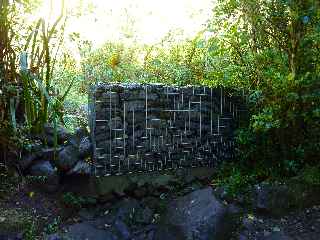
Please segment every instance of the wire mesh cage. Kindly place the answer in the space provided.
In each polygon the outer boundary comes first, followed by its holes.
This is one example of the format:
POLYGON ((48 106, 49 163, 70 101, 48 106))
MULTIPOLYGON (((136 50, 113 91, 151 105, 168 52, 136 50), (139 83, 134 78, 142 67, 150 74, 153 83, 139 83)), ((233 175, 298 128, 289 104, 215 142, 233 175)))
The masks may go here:
POLYGON ((231 96, 222 88, 215 88, 191 86, 185 87, 175 87, 156 84, 151 85, 129 84, 99 84, 92 87, 90 93, 90 124, 94 149, 94 159, 92 167, 93 174, 100 176, 119 175, 140 172, 158 171, 181 168, 204 167, 215 167, 219 162, 235 158, 234 148, 235 150, 234 134, 243 106, 239 97, 231 96))

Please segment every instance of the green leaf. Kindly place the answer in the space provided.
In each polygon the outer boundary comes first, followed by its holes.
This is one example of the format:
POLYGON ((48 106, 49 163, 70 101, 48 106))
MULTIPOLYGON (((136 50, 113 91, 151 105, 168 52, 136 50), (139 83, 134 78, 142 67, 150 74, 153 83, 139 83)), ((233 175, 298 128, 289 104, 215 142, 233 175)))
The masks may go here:
POLYGON ((15 99, 14 98, 10 98, 10 109, 11 121, 14 131, 17 132, 17 128, 16 115, 15 103, 15 99))

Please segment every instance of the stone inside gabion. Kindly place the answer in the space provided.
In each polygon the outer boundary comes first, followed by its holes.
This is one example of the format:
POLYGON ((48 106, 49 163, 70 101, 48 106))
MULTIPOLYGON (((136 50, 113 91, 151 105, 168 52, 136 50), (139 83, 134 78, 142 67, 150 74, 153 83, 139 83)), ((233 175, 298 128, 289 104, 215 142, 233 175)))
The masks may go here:
POLYGON ((234 131, 242 111, 240 98, 230 96, 221 88, 197 87, 193 86, 180 88, 160 85, 120 84, 98 84, 92 90, 90 96, 91 108, 90 119, 94 150, 93 173, 99 176, 123 174, 137 172, 159 171, 184 167, 213 167, 219 162, 234 158, 234 131))

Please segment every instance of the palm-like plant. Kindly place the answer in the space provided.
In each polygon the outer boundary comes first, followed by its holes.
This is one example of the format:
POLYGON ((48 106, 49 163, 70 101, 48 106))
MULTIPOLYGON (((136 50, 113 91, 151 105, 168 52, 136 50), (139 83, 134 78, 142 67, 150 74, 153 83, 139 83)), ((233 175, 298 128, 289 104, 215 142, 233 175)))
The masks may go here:
POLYGON ((20 60, 20 74, 23 92, 22 94, 24 102, 25 110, 26 122, 32 131, 37 133, 41 131, 43 125, 49 121, 55 122, 59 121, 63 122, 63 102, 72 85, 72 82, 63 94, 59 94, 52 81, 53 72, 60 48, 63 41, 64 31, 66 20, 63 14, 63 8, 62 6, 61 14, 51 26, 46 23, 44 19, 39 19, 36 24, 34 29, 29 35, 25 44, 24 51, 21 55, 20 60))
MULTIPOLYGON (((7 152, 8 150, 10 136, 17 135, 20 126, 26 126, 30 133, 41 133, 45 123, 52 122, 57 125, 59 121, 63 121, 63 102, 72 85, 72 82, 64 93, 61 95, 52 82, 53 73, 56 60, 59 56, 59 51, 63 41, 66 18, 64 15, 64 0, 62 0, 62 6, 60 15, 53 24, 50 24, 43 19, 40 19, 31 26, 27 26, 21 19, 21 9, 30 8, 30 1, 18 0, 15 1, 3 0, 0 3, 0 152, 7 152), (22 43, 21 39, 25 41, 24 47, 20 47, 22 43), (20 72, 18 69, 19 59, 20 54, 20 72), (22 34, 30 32, 26 37, 22 34)), ((6 155, 2 157, 6 160, 6 155)))

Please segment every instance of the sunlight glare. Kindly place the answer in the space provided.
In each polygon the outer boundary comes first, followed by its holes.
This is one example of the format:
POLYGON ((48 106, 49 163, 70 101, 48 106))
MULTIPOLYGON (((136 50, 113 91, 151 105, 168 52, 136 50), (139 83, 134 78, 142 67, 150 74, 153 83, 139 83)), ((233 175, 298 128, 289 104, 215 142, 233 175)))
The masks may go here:
MULTIPOLYGON (((65 6, 67 10, 67 15, 69 20, 68 25, 67 32, 78 32, 82 38, 93 42, 93 46, 99 46, 107 41, 117 41, 138 42, 144 44, 154 44, 158 42, 170 31, 182 29, 184 39, 185 38, 191 37, 204 28, 204 25, 210 17, 212 10, 213 0, 138 0, 119 0, 115 1, 107 0, 65 0, 65 6), (85 12, 82 16, 75 16, 71 13, 81 6, 84 8, 90 4, 94 6, 92 13, 85 12)), ((61 11, 61 0, 44 0, 37 17, 43 17, 52 21, 58 17, 61 11)), ((79 11, 84 11, 88 9, 83 9, 79 11)))

